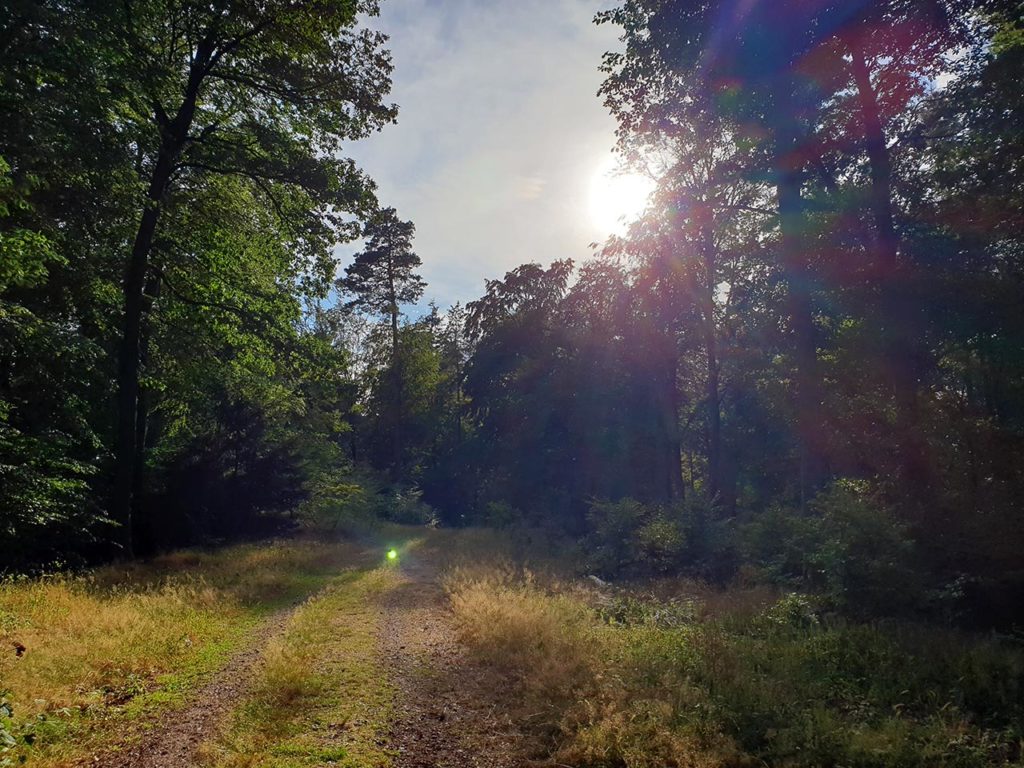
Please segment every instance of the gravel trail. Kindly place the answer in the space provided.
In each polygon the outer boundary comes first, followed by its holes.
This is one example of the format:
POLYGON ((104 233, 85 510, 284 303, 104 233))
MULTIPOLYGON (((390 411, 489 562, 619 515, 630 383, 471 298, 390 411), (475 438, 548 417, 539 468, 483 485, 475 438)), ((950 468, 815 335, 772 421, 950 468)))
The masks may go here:
POLYGON ((412 553, 401 562, 402 583, 384 598, 385 619, 380 649, 399 692, 390 744, 395 751, 394 768, 517 768, 528 764, 523 760, 524 742, 516 725, 502 706, 502 694, 507 695, 507 683, 491 671, 473 664, 457 640, 438 577, 437 565, 428 553, 412 553))

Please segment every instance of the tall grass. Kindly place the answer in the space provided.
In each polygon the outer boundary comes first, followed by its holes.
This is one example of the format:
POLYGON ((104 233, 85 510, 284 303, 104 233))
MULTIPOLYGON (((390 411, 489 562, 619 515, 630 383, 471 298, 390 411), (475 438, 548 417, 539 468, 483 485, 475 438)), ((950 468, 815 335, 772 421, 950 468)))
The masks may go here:
POLYGON ((717 595, 712 613, 699 604, 607 596, 572 584, 544 583, 506 566, 487 571, 462 569, 452 572, 447 584, 461 636, 480 658, 505 671, 516 685, 524 714, 543 712, 535 730, 543 751, 557 762, 575 766, 646 768, 666 766, 968 766, 1021 765, 1024 736, 1024 650, 1005 641, 962 635, 938 628, 899 624, 859 624, 818 618, 803 597, 787 596, 753 612, 750 593, 736 592, 736 611, 728 610, 728 593, 717 595))

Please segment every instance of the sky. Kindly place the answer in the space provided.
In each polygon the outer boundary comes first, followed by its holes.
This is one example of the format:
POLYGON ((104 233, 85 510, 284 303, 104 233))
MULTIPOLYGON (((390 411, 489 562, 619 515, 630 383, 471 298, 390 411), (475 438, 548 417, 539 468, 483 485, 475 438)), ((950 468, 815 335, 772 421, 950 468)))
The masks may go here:
MULTIPOLYGON (((482 296, 485 278, 497 278, 521 263, 569 258, 582 261, 592 254, 590 243, 605 239, 615 227, 615 218, 598 220, 594 207, 601 208, 602 179, 613 166, 614 122, 596 94, 602 78, 598 70, 603 52, 618 48, 616 29, 591 23, 595 12, 606 7, 591 0, 383 0, 380 16, 368 24, 388 34, 395 67, 391 100, 399 105, 398 123, 349 147, 349 153, 378 184, 378 200, 416 224, 415 247, 423 262, 422 275, 429 285, 423 302, 434 298, 442 308, 482 296)), ((342 268, 351 262, 351 251, 342 255, 342 268)))

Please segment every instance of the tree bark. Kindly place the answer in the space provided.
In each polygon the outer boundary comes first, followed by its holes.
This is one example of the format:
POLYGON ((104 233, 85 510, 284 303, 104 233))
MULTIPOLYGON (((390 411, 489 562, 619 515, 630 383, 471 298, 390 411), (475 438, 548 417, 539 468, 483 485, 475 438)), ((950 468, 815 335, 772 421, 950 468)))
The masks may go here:
POLYGON ((395 479, 401 479, 404 461, 402 423, 404 417, 403 410, 403 373, 401 369, 401 358, 399 348, 399 313, 392 256, 388 255, 388 269, 391 334, 392 339, 391 362, 391 373, 395 411, 393 418, 392 450, 395 479))
POLYGON ((678 377, 679 357, 675 335, 671 332, 666 334, 664 341, 664 366, 661 372, 658 396, 661 412, 659 418, 663 443, 659 451, 659 462, 664 501, 671 502, 684 497, 680 430, 679 425, 679 396, 678 377))
POLYGON ((155 233, 164 199, 176 164, 194 120, 199 92, 213 48, 212 40, 206 39, 200 45, 190 71, 182 102, 173 120, 168 121, 159 110, 155 121, 161 126, 161 145, 151 177, 138 230, 127 262, 123 284, 124 313, 122 338, 119 351, 117 385, 117 409, 114 480, 110 508, 111 517, 120 527, 119 543, 126 558, 134 554, 133 511, 133 497, 139 471, 137 446, 139 389, 140 343, 144 309, 144 286, 155 233))
POLYGON ((144 303, 143 290, 154 235, 160 212, 160 207, 171 172, 172 162, 168 154, 162 151, 153 174, 144 210, 126 269, 123 287, 124 299, 124 318, 118 365, 117 424, 117 440, 115 454, 115 473, 110 516, 120 527, 119 541, 124 557, 130 557, 134 555, 133 506, 134 489, 137 485, 138 455, 137 447, 140 355, 140 345, 144 303))
POLYGON ((717 333, 715 317, 715 292, 717 288, 717 255, 714 241, 713 216, 712 209, 708 208, 703 212, 700 227, 700 234, 705 276, 703 304, 706 367, 706 388, 708 440, 708 498, 713 503, 718 503, 721 492, 721 422, 719 365, 717 351, 717 333))
POLYGON ((893 219, 891 197, 891 162, 887 147, 876 93, 872 85, 866 60, 857 45, 851 45, 852 69, 858 92, 858 100, 863 122, 866 149, 868 154, 871 183, 870 203, 876 231, 876 267, 883 276, 894 275, 898 265, 898 242, 893 219))

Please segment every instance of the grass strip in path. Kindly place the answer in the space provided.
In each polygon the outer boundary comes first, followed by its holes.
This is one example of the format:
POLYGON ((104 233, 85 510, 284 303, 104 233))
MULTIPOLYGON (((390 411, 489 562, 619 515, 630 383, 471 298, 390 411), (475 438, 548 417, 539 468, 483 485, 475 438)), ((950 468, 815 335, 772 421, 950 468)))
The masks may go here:
POLYGON ((223 735, 200 748, 202 764, 219 768, 254 768, 261 766, 292 768, 328 763, 351 768, 384 768, 392 763, 385 744, 393 706, 394 690, 381 666, 377 643, 383 620, 378 597, 395 586, 399 577, 394 567, 384 566, 371 570, 357 570, 340 575, 295 612, 284 632, 269 643, 250 694, 235 712, 223 735))

